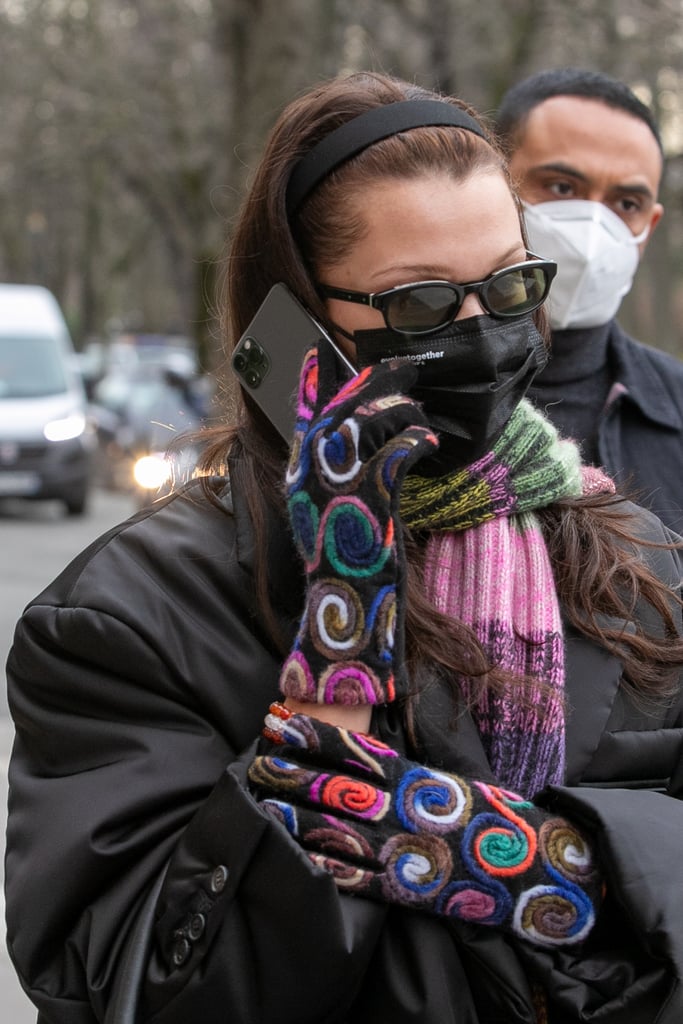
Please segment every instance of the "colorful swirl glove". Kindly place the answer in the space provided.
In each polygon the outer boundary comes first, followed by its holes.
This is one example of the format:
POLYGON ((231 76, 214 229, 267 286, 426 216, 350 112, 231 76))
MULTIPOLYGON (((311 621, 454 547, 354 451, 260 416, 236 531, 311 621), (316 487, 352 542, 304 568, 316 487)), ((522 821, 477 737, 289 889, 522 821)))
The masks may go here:
POLYGON ((323 368, 314 349, 304 360, 299 392, 297 426, 286 478, 288 511, 294 537, 307 577, 305 605, 295 644, 282 669, 279 686, 285 695, 310 703, 355 705, 384 703, 396 697, 396 675, 403 665, 403 590, 405 577, 398 506, 401 482, 412 463, 439 445, 419 405, 405 395, 417 376, 411 364, 376 365, 360 372, 324 405, 318 395, 331 392, 322 386, 323 368))
POLYGON ((550 947, 577 943, 589 935, 601 897, 601 880, 588 842, 572 824, 497 786, 424 767, 369 736, 340 729, 299 714, 282 720, 272 711, 282 706, 275 705, 266 720, 266 735, 285 744, 254 760, 249 770, 250 789, 266 810, 276 817, 307 852, 312 862, 332 874, 338 887, 345 892, 472 923, 496 926, 536 945, 550 947))

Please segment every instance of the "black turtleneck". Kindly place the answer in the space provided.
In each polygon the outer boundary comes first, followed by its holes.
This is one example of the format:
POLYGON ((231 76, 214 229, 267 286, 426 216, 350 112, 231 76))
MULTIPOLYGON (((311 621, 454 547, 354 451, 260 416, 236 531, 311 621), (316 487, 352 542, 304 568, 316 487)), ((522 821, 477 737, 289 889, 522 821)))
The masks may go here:
POLYGON ((588 463, 600 464, 597 443, 598 423, 605 406, 612 382, 612 378, 608 359, 608 342, 612 321, 597 327, 557 330, 553 332, 550 358, 546 367, 535 379, 527 396, 553 423, 563 436, 571 438, 580 444, 583 460, 588 463))

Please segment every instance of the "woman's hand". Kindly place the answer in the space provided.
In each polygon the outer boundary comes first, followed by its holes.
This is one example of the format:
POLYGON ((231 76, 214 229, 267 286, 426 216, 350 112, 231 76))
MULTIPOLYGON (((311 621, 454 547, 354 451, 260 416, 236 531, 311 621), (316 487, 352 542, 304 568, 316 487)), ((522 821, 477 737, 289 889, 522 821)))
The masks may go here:
MULTIPOLYGON (((283 667, 279 688, 300 709, 303 704, 354 707, 393 701, 397 692, 397 677, 403 671, 404 568, 399 511, 400 486, 411 464, 439 445, 418 404, 405 395, 415 378, 415 369, 409 364, 371 366, 357 375, 327 401, 320 397, 331 393, 322 383, 326 371, 313 349, 304 361, 298 401, 298 422, 286 478, 289 519, 307 577, 305 606, 294 647, 283 667)), ((333 721, 368 727, 368 715, 333 721)), ((312 706, 306 711, 319 714, 312 706)))
POLYGON ((277 743, 267 755, 256 757, 249 770, 250 788, 265 809, 275 816, 308 853, 312 862, 330 873, 342 891, 469 922, 500 927, 538 946, 572 945, 584 939, 593 927, 603 888, 589 842, 572 824, 499 787, 422 766, 368 735, 339 729, 274 705, 266 721, 265 736, 277 743))

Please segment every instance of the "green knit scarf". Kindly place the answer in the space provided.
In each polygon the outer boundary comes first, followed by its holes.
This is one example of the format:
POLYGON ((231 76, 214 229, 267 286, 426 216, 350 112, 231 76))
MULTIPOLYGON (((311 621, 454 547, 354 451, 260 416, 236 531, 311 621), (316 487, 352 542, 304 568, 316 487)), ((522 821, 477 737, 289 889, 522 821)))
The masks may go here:
POLYGON ((491 450, 474 463, 451 474, 432 478, 409 475, 404 482, 401 497, 401 516, 409 527, 416 529, 461 531, 501 516, 507 516, 544 507, 561 497, 577 496, 582 493, 581 461, 577 446, 571 441, 560 438, 554 426, 527 401, 523 400, 512 415, 503 433, 491 450))

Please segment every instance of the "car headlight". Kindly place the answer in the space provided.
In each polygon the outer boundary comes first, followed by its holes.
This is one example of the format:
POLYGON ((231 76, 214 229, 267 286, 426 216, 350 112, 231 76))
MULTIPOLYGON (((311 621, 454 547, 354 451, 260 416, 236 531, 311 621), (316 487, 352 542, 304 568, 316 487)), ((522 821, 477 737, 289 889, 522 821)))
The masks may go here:
POLYGON ((81 412, 75 412, 65 417, 48 422, 43 429, 44 436, 49 441, 63 441, 73 439, 82 435, 86 428, 86 416, 81 412))
POLYGON ((154 453, 139 458, 135 463, 133 469, 133 475, 136 483, 141 487, 148 490, 157 490, 170 480, 172 473, 172 465, 162 454, 154 453))

